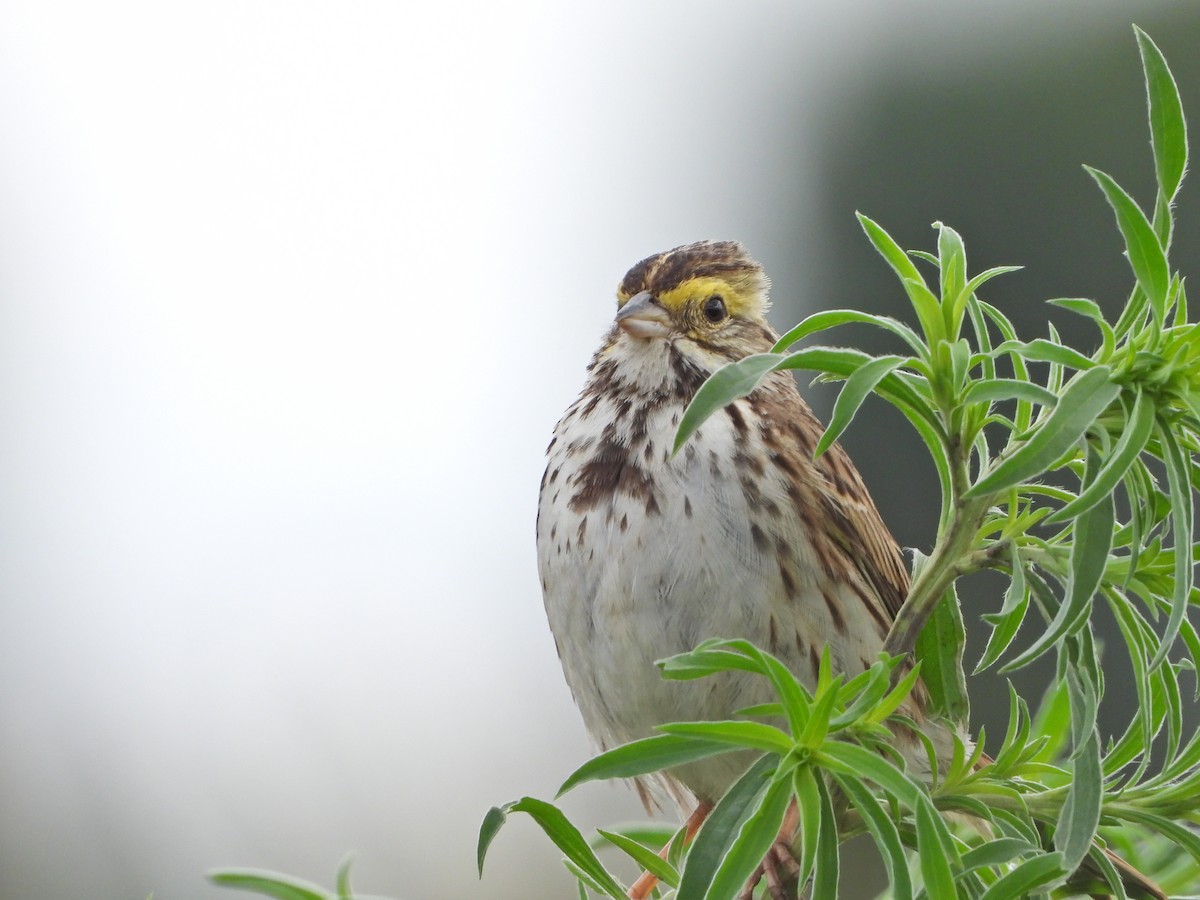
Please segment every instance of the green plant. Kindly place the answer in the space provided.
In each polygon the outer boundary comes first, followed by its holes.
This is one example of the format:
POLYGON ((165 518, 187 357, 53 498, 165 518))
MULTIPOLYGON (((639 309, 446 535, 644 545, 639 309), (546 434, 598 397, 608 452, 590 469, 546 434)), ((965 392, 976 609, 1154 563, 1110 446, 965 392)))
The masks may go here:
MULTIPOLYGON (((587 780, 645 775, 711 754, 750 749, 763 754, 714 809, 690 847, 675 833, 666 853, 626 833, 600 831, 600 843, 613 844, 660 878, 663 897, 735 897, 770 847, 793 799, 799 812, 799 864, 815 898, 837 896, 839 842, 864 830, 872 836, 886 864, 892 896, 1012 898, 1075 889, 1081 863, 1096 872, 1088 889, 1125 896, 1117 870, 1101 847, 1110 842, 1173 890, 1200 885, 1200 838, 1187 824, 1200 822, 1200 733, 1185 730, 1181 674, 1195 669, 1200 643, 1187 611, 1200 597, 1194 584, 1193 491, 1200 481, 1200 326, 1189 322, 1184 280, 1168 266, 1175 200, 1187 163, 1186 128, 1176 84, 1157 46, 1135 28, 1146 79, 1157 194, 1149 215, 1106 173, 1087 168, 1114 212, 1136 283, 1116 323, 1107 321, 1095 301, 1076 298, 1049 301, 1094 323, 1100 346, 1090 354, 1066 345, 1052 327, 1047 338, 1021 340, 1005 314, 977 296, 980 287, 1012 266, 968 276, 964 243, 953 229, 938 223, 936 253, 906 252, 874 221, 858 216, 867 237, 902 281, 919 326, 848 309, 815 313, 786 334, 773 350, 724 367, 701 388, 679 427, 676 450, 710 414, 749 392, 771 371, 814 370, 822 380, 843 381, 819 454, 849 426, 868 393, 894 404, 925 441, 942 485, 939 527, 930 553, 915 560, 912 587, 886 642, 887 655, 868 671, 850 679, 823 666, 816 688, 808 690, 777 660, 743 641, 716 641, 659 663, 665 678, 696 678, 735 668, 769 679, 779 701, 727 721, 665 724, 660 734, 603 753, 569 776, 559 794, 587 780), (960 725, 968 720, 963 619, 956 590, 958 579, 986 569, 1004 572, 1009 581, 1000 610, 983 618, 991 632, 976 671, 996 666, 1007 673, 1051 654, 1057 663, 1056 688, 1035 704, 1012 691, 1009 730, 993 761, 959 743, 950 760, 933 758, 933 783, 914 778, 891 748, 891 729, 916 727, 892 714, 915 681, 898 662, 911 651, 939 712, 960 725), (1116 618, 1140 699, 1119 739, 1103 743, 1096 722, 1105 682, 1093 622, 1102 607, 1116 618), (899 341, 900 351, 885 355, 821 346, 793 349, 803 340, 849 322, 877 326, 899 341), (966 812, 984 827, 954 827, 948 812, 966 812), (1037 637, 1018 651, 1013 639, 1026 622, 1037 637), (925 279, 919 261, 937 272, 936 292, 925 279)), ((626 893, 582 834, 550 803, 528 797, 489 811, 480 833, 478 865, 510 812, 530 814, 564 853, 581 891, 618 898, 626 893)))

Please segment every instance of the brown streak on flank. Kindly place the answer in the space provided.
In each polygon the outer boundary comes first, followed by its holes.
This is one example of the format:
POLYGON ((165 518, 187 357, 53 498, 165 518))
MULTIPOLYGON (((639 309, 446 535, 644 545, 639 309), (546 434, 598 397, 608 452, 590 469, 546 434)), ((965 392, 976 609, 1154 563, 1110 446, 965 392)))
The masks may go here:
POLYGON ((779 568, 785 594, 788 598, 795 598, 796 594, 796 582, 784 557, 780 557, 779 562, 779 568))
POLYGON ((751 536, 756 547, 761 553, 765 553, 769 545, 769 541, 766 535, 760 526, 756 523, 751 523, 751 536))
POLYGON ((577 532, 577 544, 579 547, 583 547, 585 542, 585 536, 588 519, 586 515, 581 518, 577 532))
POLYGON ((628 527, 628 518, 626 514, 623 514, 621 519, 619 525, 621 532, 627 531, 628 527))
POLYGON ((765 472, 765 467, 761 457, 757 454, 746 452, 744 448, 739 447, 734 458, 735 466, 738 470, 748 473, 756 478, 761 479, 765 472))
POLYGON ((684 501, 684 513, 687 518, 692 518, 693 514, 692 503, 691 505, 690 497, 685 496, 684 501))
POLYGON ((740 443, 743 441, 748 431, 748 427, 744 417, 735 404, 730 404, 725 410, 731 422, 736 433, 736 440, 740 443))
POLYGON ((890 629, 892 622, 886 612, 885 607, 860 586, 855 583, 854 588, 856 593, 862 602, 863 607, 868 611, 876 623, 880 636, 885 637, 890 629))
MULTIPOLYGON (((808 644, 808 652, 812 673, 814 680, 819 678, 821 659, 821 654, 816 645, 817 644, 808 644)), ((797 643, 802 647, 800 635, 797 635, 797 643)))
POLYGON ((661 514, 661 511, 655 495, 652 492, 645 503, 645 511, 648 516, 655 516, 661 514))
POLYGON ((836 631, 843 635, 846 634, 846 623, 844 613, 837 598, 828 593, 827 589, 822 589, 822 596, 829 611, 832 623, 836 631))
POLYGON ((746 475, 742 475, 738 478, 744 494, 751 507, 757 507, 761 502, 762 496, 758 481, 751 477, 746 475))
POLYGON ((775 617, 772 615, 768 617, 768 647, 773 648, 777 647, 778 643, 777 622, 775 617))

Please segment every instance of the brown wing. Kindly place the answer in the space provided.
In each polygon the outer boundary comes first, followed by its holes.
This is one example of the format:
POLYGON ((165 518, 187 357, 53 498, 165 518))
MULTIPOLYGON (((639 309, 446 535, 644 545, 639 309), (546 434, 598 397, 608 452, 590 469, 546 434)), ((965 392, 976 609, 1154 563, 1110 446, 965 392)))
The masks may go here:
POLYGON ((836 444, 814 461, 813 452, 823 427, 800 395, 791 376, 781 372, 766 391, 761 389, 749 398, 750 404, 770 427, 762 436, 777 465, 787 473, 795 490, 791 491, 796 510, 810 531, 819 531, 829 538, 823 550, 838 558, 826 560, 832 570, 855 570, 861 576, 863 589, 872 591, 878 599, 880 611, 886 615, 885 632, 908 595, 909 579, 900 549, 881 518, 860 475, 843 449, 836 444))

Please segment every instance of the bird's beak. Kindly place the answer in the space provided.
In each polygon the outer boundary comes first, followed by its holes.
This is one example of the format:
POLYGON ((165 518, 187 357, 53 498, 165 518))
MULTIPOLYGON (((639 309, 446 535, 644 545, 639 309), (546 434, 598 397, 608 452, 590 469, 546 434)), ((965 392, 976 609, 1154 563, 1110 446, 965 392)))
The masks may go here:
POLYGON ((643 291, 633 296, 621 307, 615 318, 616 323, 627 333, 637 338, 664 338, 672 332, 672 324, 670 316, 666 309, 657 302, 649 292, 643 291))

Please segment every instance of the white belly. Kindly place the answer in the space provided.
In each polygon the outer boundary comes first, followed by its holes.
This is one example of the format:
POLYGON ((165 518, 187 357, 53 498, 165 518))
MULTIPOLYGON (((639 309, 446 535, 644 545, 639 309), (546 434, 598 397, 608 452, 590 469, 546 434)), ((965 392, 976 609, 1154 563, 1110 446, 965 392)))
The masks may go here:
MULTIPOLYGON (((539 509, 538 548, 547 613, 567 678, 590 732, 604 747, 649 735, 664 722, 731 718, 740 708, 774 699, 764 679, 740 673, 683 682, 663 681, 654 661, 690 649, 706 638, 745 638, 782 658, 806 682, 813 681, 815 659, 828 639, 836 661, 856 670, 874 661, 880 645, 876 635, 845 636, 834 627, 816 562, 787 496, 781 474, 772 470, 755 477, 751 492, 740 481, 731 422, 723 413, 711 418, 674 461, 668 456, 676 425, 668 411, 650 413, 643 427, 590 434, 579 417, 563 419, 551 452, 539 509), (604 496, 572 502, 590 474, 584 469, 606 439, 611 453, 620 445, 638 473, 604 496)), ((745 765, 745 758, 721 758, 692 765, 677 774, 699 797, 717 799, 745 765)), ((591 421, 614 421, 610 411, 598 408, 591 421)))

